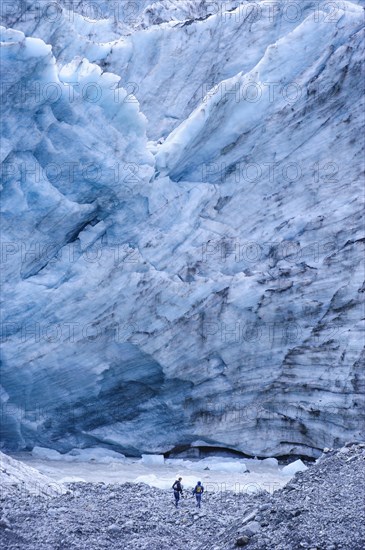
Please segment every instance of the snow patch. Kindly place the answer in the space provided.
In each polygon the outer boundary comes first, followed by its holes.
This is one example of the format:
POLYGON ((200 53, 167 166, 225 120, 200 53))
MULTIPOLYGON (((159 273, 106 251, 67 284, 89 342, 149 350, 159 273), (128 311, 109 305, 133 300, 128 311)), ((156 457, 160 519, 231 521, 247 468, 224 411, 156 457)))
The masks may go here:
POLYGON ((35 458, 46 460, 55 461, 78 462, 94 462, 102 464, 109 464, 113 462, 124 462, 125 458, 125 455, 105 448, 99 448, 73 449, 66 454, 62 454, 55 450, 36 446, 31 453, 35 458))
POLYGON ((57 482, 41 473, 37 470, 0 452, 0 480, 1 492, 3 496, 20 492, 37 496, 50 497, 65 493, 68 491, 59 480, 57 482))
POLYGON ((284 467, 283 466, 282 472, 283 474, 293 476, 295 473, 307 470, 307 467, 300 459, 296 461, 291 463, 284 467))
POLYGON ((164 465, 165 460, 163 455, 152 455, 142 454, 142 458, 141 460, 143 464, 148 465, 164 465))

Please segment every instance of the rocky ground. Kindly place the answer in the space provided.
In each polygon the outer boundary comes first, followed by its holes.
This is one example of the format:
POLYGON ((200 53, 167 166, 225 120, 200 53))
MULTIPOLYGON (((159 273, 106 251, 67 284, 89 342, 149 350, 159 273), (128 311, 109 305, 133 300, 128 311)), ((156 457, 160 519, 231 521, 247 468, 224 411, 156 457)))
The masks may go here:
MULTIPOLYGON (((304 472, 298 472, 292 480, 281 490, 277 491, 272 495, 264 495, 249 504, 245 514, 235 526, 218 539, 212 549, 246 547, 250 550, 362 550, 365 546, 365 444, 355 445, 348 444, 338 451, 328 450, 317 463, 304 472)), ((203 547, 208 550, 209 545, 203 547)))
POLYGON ((246 547, 252 550, 298 550, 302 549, 333 550, 362 550, 365 546, 364 502, 365 488, 365 444, 348 445, 337 451, 327 451, 316 465, 296 475, 283 490, 277 491, 272 495, 265 493, 250 495, 221 491, 205 495, 201 511, 196 510, 193 497, 187 494, 178 511, 174 507, 171 493, 142 484, 113 485, 81 483, 69 484, 69 493, 50 498, 25 494, 1 496, 0 547, 11 550, 20 549, 49 550, 74 549, 97 550, 101 549, 138 550, 191 549, 216 550, 246 547))

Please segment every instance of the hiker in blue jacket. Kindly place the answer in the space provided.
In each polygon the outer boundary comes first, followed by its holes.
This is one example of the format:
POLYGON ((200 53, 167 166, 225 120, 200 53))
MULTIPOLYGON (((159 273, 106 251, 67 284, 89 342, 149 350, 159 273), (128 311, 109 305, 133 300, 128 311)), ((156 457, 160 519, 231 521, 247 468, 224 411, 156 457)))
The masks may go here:
POLYGON ((195 495, 196 499, 196 507, 201 508, 201 501, 202 495, 204 491, 204 487, 202 485, 200 481, 198 481, 193 491, 193 495, 195 495))
POLYGON ((180 499, 180 495, 182 495, 183 489, 183 487, 181 483, 182 479, 183 478, 179 477, 178 480, 175 481, 172 487, 173 491, 174 489, 175 504, 176 508, 178 507, 179 499, 180 499))

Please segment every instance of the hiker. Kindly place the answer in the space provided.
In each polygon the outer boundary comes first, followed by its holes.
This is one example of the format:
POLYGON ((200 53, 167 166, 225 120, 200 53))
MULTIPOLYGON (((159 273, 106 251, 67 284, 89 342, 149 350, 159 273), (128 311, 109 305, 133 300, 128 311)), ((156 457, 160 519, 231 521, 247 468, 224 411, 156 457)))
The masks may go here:
POLYGON ((198 481, 193 491, 193 496, 195 493, 196 499, 196 507, 201 508, 201 501, 202 495, 204 491, 204 487, 202 485, 200 481, 198 481))
POLYGON ((183 487, 181 483, 182 479, 183 478, 179 477, 178 480, 175 481, 172 487, 173 491, 174 489, 175 504, 176 508, 178 507, 178 503, 180 498, 180 494, 182 496, 183 491, 183 487))

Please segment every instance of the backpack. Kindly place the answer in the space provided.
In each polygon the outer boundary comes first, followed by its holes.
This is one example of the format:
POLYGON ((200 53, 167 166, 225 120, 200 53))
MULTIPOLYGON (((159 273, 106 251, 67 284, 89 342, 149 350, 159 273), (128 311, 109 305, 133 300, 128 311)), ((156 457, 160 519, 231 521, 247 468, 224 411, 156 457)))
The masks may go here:
POLYGON ((175 481, 172 487, 174 490, 175 491, 181 492, 182 488, 180 481, 176 480, 178 481, 175 481))
POLYGON ((202 486, 197 485, 195 489, 195 491, 198 495, 199 494, 202 492, 202 486))

